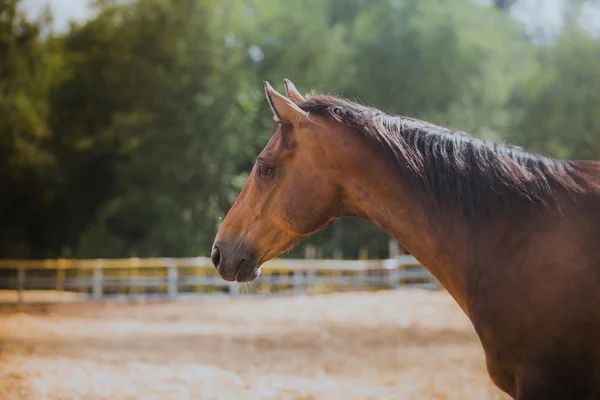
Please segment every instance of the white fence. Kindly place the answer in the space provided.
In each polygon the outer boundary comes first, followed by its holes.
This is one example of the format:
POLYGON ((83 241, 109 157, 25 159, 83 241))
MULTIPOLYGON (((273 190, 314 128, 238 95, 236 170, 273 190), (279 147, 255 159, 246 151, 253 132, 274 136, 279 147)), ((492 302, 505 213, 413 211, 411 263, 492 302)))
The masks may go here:
POLYGON ((438 288, 439 284, 426 268, 411 256, 399 255, 393 258, 382 260, 356 260, 276 259, 263 264, 261 277, 248 285, 225 281, 219 277, 209 258, 204 257, 190 258, 175 258, 71 260, 67 259, 34 261, 18 260, 0 260, 0 269, 10 272, 2 283, 3 289, 14 292, 13 301, 29 301, 27 294, 33 291, 51 291, 68 294, 82 301, 116 298, 136 299, 141 298, 178 298, 214 294, 227 294, 231 296, 266 293, 273 294, 297 294, 327 290, 361 290, 373 288, 386 288, 393 289, 403 286, 417 286, 429 288, 438 288))

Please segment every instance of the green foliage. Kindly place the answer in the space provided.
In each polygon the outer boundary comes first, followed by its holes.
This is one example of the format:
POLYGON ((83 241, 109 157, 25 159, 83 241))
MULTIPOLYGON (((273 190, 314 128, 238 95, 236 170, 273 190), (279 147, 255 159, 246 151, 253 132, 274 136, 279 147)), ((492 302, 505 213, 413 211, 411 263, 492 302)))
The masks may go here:
MULTIPOLYGON (((544 47, 535 44, 508 12, 514 1, 497 1, 486 7, 469 0, 311 0, 300 2, 281 0, 174 0, 96 1, 97 16, 59 36, 47 30, 48 17, 32 22, 19 12, 19 0, 0 0, 0 235, 0 253, 6 257, 53 257, 188 256, 207 254, 220 220, 232 205, 259 151, 264 147, 271 133, 272 117, 263 96, 262 81, 267 79, 282 88, 282 78, 292 78, 302 92, 312 90, 340 94, 391 111, 459 128, 487 138, 505 138, 531 149, 561 157, 600 159, 600 62, 600 40, 578 30, 574 18, 581 13, 582 1, 569 1, 569 26, 556 41, 544 47)), ((370 256, 386 256, 388 235, 372 223, 349 218, 306 240, 320 247, 324 256, 358 257, 360 247, 368 246, 370 256)), ((302 256, 302 245, 288 255, 302 256)))
POLYGON ((543 61, 543 66, 531 81, 524 85, 515 100, 515 108, 519 107, 524 110, 522 117, 518 120, 508 137, 532 150, 560 158, 589 159, 600 159, 600 41, 576 30, 566 30, 553 46, 540 50, 540 57, 543 61))
POLYGON ((528 77, 533 61, 528 43, 510 17, 491 8, 477 5, 465 0, 453 1, 416 0, 402 1, 388 0, 362 13, 353 26, 354 55, 350 64, 354 73, 351 95, 388 110, 448 125, 474 133, 491 135, 506 128, 508 119, 504 107, 514 87, 528 77))
POLYGON ((27 257, 43 254, 48 241, 45 229, 49 222, 47 210, 54 197, 54 183, 56 178, 55 159, 48 146, 51 139, 48 123, 48 96, 59 61, 55 56, 54 47, 51 42, 43 44, 39 36, 49 20, 45 17, 38 21, 29 21, 18 8, 18 0, 0 0, 0 197, 0 254, 27 257))
MULTIPOLYGON (((242 49, 227 45, 226 16, 216 17, 221 11, 213 1, 191 2, 171 2, 159 0, 143 0, 133 5, 110 6, 103 10, 94 22, 71 34, 77 55, 89 54, 91 47, 98 58, 84 57, 87 66, 78 68, 84 75, 81 80, 105 81, 96 93, 78 93, 73 99, 86 99, 98 109, 98 98, 103 99, 106 124, 93 126, 97 139, 112 143, 119 159, 114 164, 112 183, 107 181, 107 194, 98 210, 98 222, 83 233, 79 255, 88 256, 98 250, 82 245, 103 232, 107 238, 120 238, 102 251, 104 255, 196 255, 200 249, 209 249, 218 219, 231 205, 239 188, 232 182, 252 132, 244 128, 253 123, 259 98, 247 82, 247 75, 241 65, 248 57, 242 49)), ((95 144, 88 147, 92 152, 99 146, 95 144)), ((76 89, 85 86, 77 82, 76 89)))

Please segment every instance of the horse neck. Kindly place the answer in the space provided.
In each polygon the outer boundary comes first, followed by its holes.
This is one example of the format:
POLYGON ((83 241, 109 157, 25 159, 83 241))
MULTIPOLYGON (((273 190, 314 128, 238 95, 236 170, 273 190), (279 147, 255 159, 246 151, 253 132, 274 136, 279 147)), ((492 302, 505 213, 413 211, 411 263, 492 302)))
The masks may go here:
POLYGON ((355 153, 347 155, 345 167, 350 169, 342 169, 346 203, 343 208, 346 214, 370 219, 385 230, 431 272, 449 292, 466 313, 465 304, 469 272, 469 267, 473 265, 472 240, 465 217, 458 214, 454 215, 442 214, 430 206, 433 202, 421 201, 407 189, 407 179, 402 178, 393 164, 370 146, 363 145, 355 153))

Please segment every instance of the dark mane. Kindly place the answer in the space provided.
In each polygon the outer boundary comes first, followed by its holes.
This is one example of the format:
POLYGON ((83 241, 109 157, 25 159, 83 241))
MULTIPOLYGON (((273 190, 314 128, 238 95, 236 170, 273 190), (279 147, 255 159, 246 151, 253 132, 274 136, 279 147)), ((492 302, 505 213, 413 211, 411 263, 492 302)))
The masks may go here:
POLYGON ((455 209, 470 217, 493 214, 508 209, 515 212, 529 212, 533 205, 548 206, 555 205, 559 193, 574 193, 582 190, 577 181, 578 169, 575 161, 558 160, 527 152, 518 147, 505 144, 485 141, 464 133, 413 119, 388 114, 376 109, 331 96, 314 96, 302 103, 301 108, 313 115, 320 115, 339 122, 364 136, 382 148, 393 160, 417 195, 421 195, 425 201, 432 201, 442 210, 455 209))

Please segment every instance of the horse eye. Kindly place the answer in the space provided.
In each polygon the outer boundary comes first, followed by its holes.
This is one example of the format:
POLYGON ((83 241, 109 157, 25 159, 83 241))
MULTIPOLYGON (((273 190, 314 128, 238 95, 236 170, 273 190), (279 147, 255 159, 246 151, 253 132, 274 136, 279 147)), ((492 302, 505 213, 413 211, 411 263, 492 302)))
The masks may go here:
POLYGON ((268 176, 272 174, 273 170, 274 169, 265 165, 261 164, 259 167, 259 173, 264 176, 268 176))

